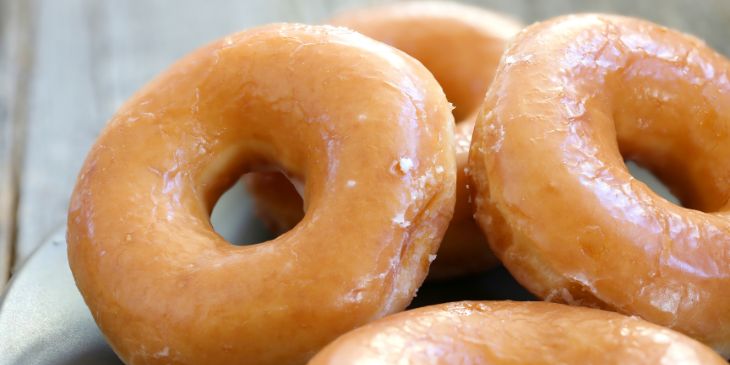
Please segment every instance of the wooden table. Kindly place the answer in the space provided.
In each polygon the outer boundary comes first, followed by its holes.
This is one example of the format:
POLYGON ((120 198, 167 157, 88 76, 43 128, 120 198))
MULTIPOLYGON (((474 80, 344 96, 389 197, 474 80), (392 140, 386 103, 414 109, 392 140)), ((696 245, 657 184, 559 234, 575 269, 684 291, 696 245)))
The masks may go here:
MULTIPOLYGON (((320 23, 335 12, 349 8, 384 1, 346 0, 160 1, 135 0, 115 1, 77 0, 0 0, 0 289, 11 270, 19 265, 48 234, 64 225, 69 196, 84 157, 100 130, 119 105, 137 89, 178 58, 205 43, 231 32, 263 23, 288 21, 320 23)), ((484 0, 475 2, 488 8, 507 13, 528 22, 570 12, 601 11, 639 16, 695 34, 725 54, 730 54, 730 0, 673 0, 669 1, 625 0, 484 0)))

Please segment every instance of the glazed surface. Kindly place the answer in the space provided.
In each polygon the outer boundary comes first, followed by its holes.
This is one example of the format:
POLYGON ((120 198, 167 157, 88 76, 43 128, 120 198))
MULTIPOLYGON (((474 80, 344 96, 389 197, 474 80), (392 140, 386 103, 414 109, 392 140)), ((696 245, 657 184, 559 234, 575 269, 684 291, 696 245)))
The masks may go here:
POLYGON ((475 365, 562 364, 644 364, 648 365, 665 364, 713 364, 722 365, 727 363, 706 346, 681 334, 634 317, 627 317, 616 313, 544 302, 456 302, 421 308, 392 315, 343 335, 312 359, 309 365, 369 364, 430 365, 471 364, 475 365))
MULTIPOLYGON (((483 100, 508 40, 522 28, 519 23, 505 16, 475 7, 444 2, 407 2, 348 11, 334 17, 329 22, 335 25, 347 27, 374 39, 386 43, 407 53, 421 62, 436 78, 454 107, 453 113, 458 124, 456 131, 457 173, 457 201, 454 216, 439 249, 437 257, 430 269, 429 278, 443 278, 482 271, 499 263, 490 251, 485 239, 472 217, 473 211, 467 189, 465 171, 475 115, 483 100)), ((257 211, 270 228, 279 233, 285 232, 295 225, 303 215, 301 199, 289 181, 279 174, 270 172, 246 175, 245 180, 249 191, 255 199, 257 211)))
POLYGON ((428 1, 414 1, 348 11, 340 14, 331 19, 328 23, 349 28, 374 39, 383 42, 403 51, 417 59, 432 73, 443 89, 449 100, 454 106, 454 115, 457 122, 473 119, 473 115, 481 105, 507 43, 522 27, 520 23, 506 16, 477 7, 448 2, 428 1))
POLYGON ((641 317, 699 339, 727 356, 730 351, 730 218, 728 214, 730 190, 730 63, 697 39, 643 20, 603 15, 578 15, 558 18, 531 26, 519 34, 506 52, 476 124, 469 161, 478 222, 487 235, 492 248, 516 279, 533 293, 547 300, 601 307, 641 317), (630 159, 652 170, 685 205, 679 207, 662 198, 629 174, 623 159, 630 159))
POLYGON ((77 284, 97 323, 117 354, 128 364, 301 364, 332 339, 353 328, 407 306, 422 281, 453 212, 455 188, 453 118, 443 92, 426 68, 405 54, 350 31, 335 27, 276 24, 233 34, 187 56, 133 96, 112 119, 88 155, 73 193, 68 219, 68 258, 77 284), (250 246, 233 246, 212 230, 209 215, 218 197, 246 171, 275 167, 302 181, 307 214, 296 228, 272 241, 250 246))
POLYGON ((510 40, 523 26, 518 22, 504 15, 488 11, 482 8, 446 2, 430 1, 400 3, 342 13, 329 22, 352 29, 376 40, 384 42, 409 54, 421 62, 434 75, 454 108, 453 112, 457 126, 455 136, 457 158, 457 200, 453 218, 439 249, 436 259, 430 267, 429 278, 445 278, 484 271, 497 265, 498 261, 491 252, 485 238, 473 218, 474 211, 469 194, 465 170, 467 166, 469 148, 476 114, 494 77, 500 58, 510 40))

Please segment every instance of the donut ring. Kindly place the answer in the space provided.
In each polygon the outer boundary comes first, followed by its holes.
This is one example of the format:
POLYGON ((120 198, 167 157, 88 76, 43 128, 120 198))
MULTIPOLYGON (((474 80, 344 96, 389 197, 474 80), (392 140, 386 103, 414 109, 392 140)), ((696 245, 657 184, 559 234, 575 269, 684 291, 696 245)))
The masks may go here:
POLYGON ((296 364, 305 362, 322 346, 350 329, 406 307, 422 281, 453 211, 455 189, 453 123, 449 105, 436 81, 421 64, 401 52, 342 28, 279 24, 248 30, 225 38, 191 54, 141 90, 119 110, 92 149, 82 169, 72 199, 68 220, 69 261, 77 284, 97 323, 117 354, 128 364, 296 364), (251 246, 232 246, 213 230, 208 217, 216 200, 244 171, 273 163, 305 182, 306 217, 292 231, 271 241, 251 246))
POLYGON ((475 128, 470 157, 477 221, 488 236, 490 246, 517 280, 530 291, 547 300, 600 307, 638 316, 694 337, 726 355, 730 355, 730 182, 730 62, 696 39, 642 20, 605 15, 583 15, 558 18, 534 25, 520 33, 504 55, 475 128), (668 185, 687 208, 674 205, 631 176, 622 159, 627 158, 647 167, 668 185))
MULTIPOLYGON (((457 201, 454 216, 439 249, 437 258, 431 266, 428 278, 444 278, 483 271, 497 265, 498 261, 490 251, 483 234, 475 223, 464 171, 467 162, 474 118, 487 90, 508 40, 522 28, 521 24, 504 16, 475 7, 443 2, 408 2, 375 7, 343 13, 330 20, 331 24, 347 27, 372 38, 386 43, 407 53, 421 62, 432 72, 443 88, 449 100, 455 105, 457 164, 457 201)), ((285 232, 296 224, 302 217, 301 200, 294 187, 279 173, 268 173, 249 174, 244 177, 249 191, 255 201, 257 213, 274 232, 285 232)))
POLYGON ((370 364, 436 365, 461 364, 637 364, 678 364, 693 365, 708 364, 726 365, 727 363, 709 348, 694 340, 681 334, 634 317, 627 317, 616 313, 544 302, 459 302, 430 306, 395 314, 345 334, 326 347, 310 361, 309 365, 370 364))

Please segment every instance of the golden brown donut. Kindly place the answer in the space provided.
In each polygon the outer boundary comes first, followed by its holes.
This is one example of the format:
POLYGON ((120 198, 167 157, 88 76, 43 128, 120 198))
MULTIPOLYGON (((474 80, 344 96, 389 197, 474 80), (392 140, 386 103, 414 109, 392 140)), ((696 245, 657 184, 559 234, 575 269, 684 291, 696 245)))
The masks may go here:
POLYGON ((344 12, 329 20, 330 24, 347 27, 374 39, 386 43, 407 53, 420 61, 438 80, 449 100, 454 106, 454 115, 457 122, 468 120, 477 111, 492 80, 501 56, 508 42, 522 27, 520 23, 506 16, 477 7, 447 2, 414 1, 399 3, 344 12))
POLYGON ((727 365, 727 363, 709 348, 694 340, 679 333, 636 318, 605 311, 543 302, 463 302, 440 304, 399 313, 382 319, 345 334, 326 347, 310 361, 309 365, 370 364, 431 365, 470 364, 476 365, 559 364, 635 364, 727 365))
POLYGON ((127 364, 302 364, 333 338, 355 327, 406 307, 423 279, 452 213, 455 192, 453 120, 447 100, 432 75, 419 63, 403 53, 344 28, 277 23, 228 36, 189 55, 134 95, 115 115, 90 152, 78 178, 68 216, 68 255, 75 280, 94 318, 116 352, 127 364), (274 164, 303 181, 307 215, 293 230, 277 239, 252 246, 232 246, 213 230, 208 217, 218 197, 246 171, 274 164))
POLYGON ((304 216, 304 209, 302 199, 295 187, 285 175, 283 172, 273 171, 260 171, 245 174, 242 179, 249 194, 254 201, 253 207, 257 217, 261 219, 271 232, 280 235, 288 231, 298 224, 304 216))
MULTIPOLYGON (((457 150, 457 201, 454 216, 439 250, 437 258, 430 268, 429 278, 443 278, 482 271, 499 263, 490 251, 483 235, 472 218, 473 213, 467 188, 464 170, 467 162, 474 117, 492 79, 501 55, 510 37, 521 29, 521 24, 504 16, 475 7, 444 2, 406 2, 345 12, 331 19, 330 23, 352 29, 404 51, 424 64, 434 75, 455 107, 454 114, 458 125, 456 130, 457 150)), ((254 199, 258 215, 277 233, 285 232, 296 224, 303 214, 301 200, 293 186, 280 174, 270 172, 245 175, 246 186, 254 199)))
POLYGON ((476 217, 495 253, 520 283, 539 296, 548 300, 600 307, 635 315, 690 335, 729 356, 730 350, 730 181, 730 62, 693 37, 638 19, 604 15, 579 15, 558 18, 533 25, 519 34, 504 55, 476 125, 469 161, 475 192, 476 217), (631 176, 623 159, 633 160, 650 169, 671 188, 685 207, 674 205, 631 176))

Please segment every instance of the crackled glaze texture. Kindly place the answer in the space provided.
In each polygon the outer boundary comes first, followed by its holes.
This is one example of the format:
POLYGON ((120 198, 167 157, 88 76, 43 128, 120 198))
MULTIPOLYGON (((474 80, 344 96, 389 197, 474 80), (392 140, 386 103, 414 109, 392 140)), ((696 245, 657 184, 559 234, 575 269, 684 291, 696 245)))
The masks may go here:
POLYGON ((599 15, 566 16, 531 26, 519 34, 503 57, 494 82, 477 121, 469 161, 475 191, 476 219, 488 236, 491 247, 521 284, 546 300, 601 307, 630 314, 679 330, 708 344, 725 355, 730 354, 730 221, 729 208, 730 182, 730 62, 693 37, 638 19, 599 15), (667 202, 629 174, 623 159, 631 159, 650 169, 670 187, 686 207, 667 202))
POLYGON ((426 274, 430 256, 436 251, 452 213, 455 194, 453 119, 445 96, 429 72, 415 60, 401 52, 342 28, 279 24, 236 33, 191 54, 138 92, 118 111, 91 150, 78 179, 68 217, 69 261, 77 284, 97 323, 118 355, 128 364, 302 364, 330 340, 353 328, 406 307, 426 274), (275 240, 251 246, 236 247, 223 240, 212 228, 208 217, 216 199, 244 172, 273 165, 302 181, 308 213, 293 230, 275 240))
MULTIPOLYGON (((331 19, 330 23, 355 30, 376 40, 384 42, 409 54, 424 64, 433 74, 444 90, 449 101, 453 103, 456 122, 457 180, 457 201, 454 216, 439 249, 437 258, 430 268, 429 278, 442 278, 482 271, 496 265, 498 261, 490 251, 484 237, 472 217, 473 210, 467 188, 465 171, 475 115, 493 78, 501 55, 509 39, 522 28, 519 23, 504 16, 475 7, 443 2, 407 2, 345 12, 331 19)), ((257 212, 274 232, 283 233, 298 223, 303 214, 301 198, 285 177, 275 172, 248 174, 245 179, 249 191, 255 199, 257 212)))
POLYGON ((421 308, 392 315, 343 335, 313 358, 309 365, 371 364, 426 365, 516 365, 528 364, 543 365, 567 364, 598 365, 612 364, 653 365, 661 364, 708 365, 726 365, 725 361, 706 346, 679 333, 636 318, 605 311, 543 302, 456 302, 421 308))

